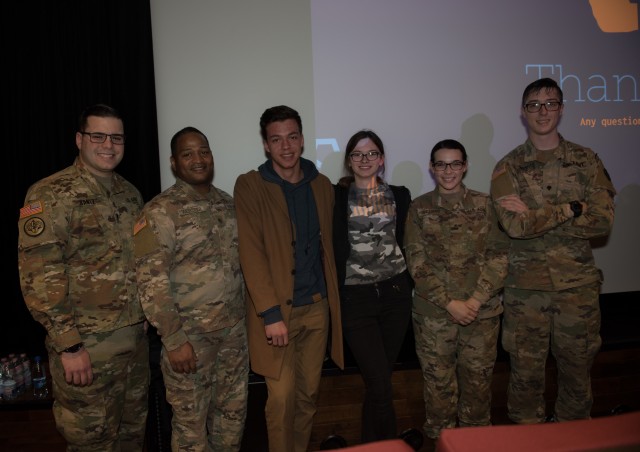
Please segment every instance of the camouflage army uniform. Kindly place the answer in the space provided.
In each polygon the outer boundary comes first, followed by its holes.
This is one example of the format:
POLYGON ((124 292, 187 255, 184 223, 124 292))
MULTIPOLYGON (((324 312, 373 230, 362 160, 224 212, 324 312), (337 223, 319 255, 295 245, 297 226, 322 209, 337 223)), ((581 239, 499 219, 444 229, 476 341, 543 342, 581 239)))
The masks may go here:
POLYGON ((222 451, 239 450, 243 432, 248 392, 248 355, 245 316, 244 284, 239 263, 236 218, 232 197, 212 186, 208 196, 203 196, 181 179, 177 179, 176 184, 157 196, 144 207, 143 214, 135 227, 135 246, 139 294, 145 313, 160 335, 165 349, 172 351, 189 340, 198 359, 196 374, 174 373, 165 352, 162 361, 162 370, 167 390, 167 399, 173 407, 172 432, 172 449, 193 451, 209 450, 222 451))
POLYGON ((142 450, 147 408, 148 373, 148 346, 143 326, 144 315, 137 297, 133 251, 132 228, 142 206, 142 197, 135 187, 114 172, 109 191, 76 159, 75 164, 36 183, 29 190, 19 218, 18 264, 23 295, 30 312, 47 330, 47 345, 53 382, 54 414, 58 428, 68 442, 69 450, 142 450), (94 381, 90 386, 81 387, 67 384, 59 355, 62 350, 82 341, 91 358, 94 381))
POLYGON ((592 398, 589 371, 601 344, 599 299, 600 271, 595 265, 589 239, 607 235, 613 224, 615 190, 601 161, 592 150, 567 141, 560 137, 560 145, 554 151, 538 152, 529 140, 508 154, 497 164, 492 177, 491 192, 501 224, 511 238, 508 275, 505 282, 503 333, 503 346, 510 355, 511 370, 508 405, 510 419, 520 423, 542 422, 545 417, 545 367, 549 346, 557 362, 558 374, 558 395, 554 413, 558 421, 590 417, 592 398), (529 212, 518 214, 505 210, 497 202, 502 196, 517 194, 529 208, 529 212), (587 203, 586 213, 576 218, 566 217, 562 205, 575 200, 587 203))
POLYGON ((499 229, 496 216, 488 195, 468 189, 462 185, 463 191, 452 198, 442 195, 438 189, 414 199, 409 211, 404 240, 407 264, 415 283, 413 310, 413 320, 417 354, 423 371, 426 418, 424 429, 429 438, 438 438, 442 429, 455 427, 457 420, 460 426, 490 425, 491 383, 496 356, 499 327, 499 314, 503 311, 499 296, 507 267, 508 237, 499 229), (455 324, 445 308, 451 300, 466 300, 472 296, 482 303, 477 319, 467 326, 455 324))

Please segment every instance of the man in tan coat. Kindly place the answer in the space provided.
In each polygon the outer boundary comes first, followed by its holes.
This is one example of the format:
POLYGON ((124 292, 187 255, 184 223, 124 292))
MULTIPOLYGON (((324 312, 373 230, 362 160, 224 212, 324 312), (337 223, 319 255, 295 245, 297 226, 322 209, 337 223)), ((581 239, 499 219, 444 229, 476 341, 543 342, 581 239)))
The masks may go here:
POLYGON ((237 215, 240 259, 248 291, 247 302, 247 321, 251 369, 265 377, 268 393, 265 412, 270 450, 281 452, 305 452, 308 446, 331 320, 331 357, 339 367, 343 367, 343 353, 338 292, 332 244, 332 216, 334 197, 331 182, 319 173, 311 161, 301 158, 304 142, 300 115, 288 106, 276 106, 266 110, 261 117, 260 124, 264 149, 270 158, 256 170, 252 170, 237 179, 234 191, 237 215))

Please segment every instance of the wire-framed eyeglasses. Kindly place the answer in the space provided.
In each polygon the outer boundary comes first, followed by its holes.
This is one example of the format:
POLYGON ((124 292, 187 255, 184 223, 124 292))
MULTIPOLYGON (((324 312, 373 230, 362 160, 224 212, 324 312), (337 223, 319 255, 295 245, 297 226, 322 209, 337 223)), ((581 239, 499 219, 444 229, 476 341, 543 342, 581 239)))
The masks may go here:
POLYGON ((108 134, 96 132, 79 132, 83 135, 88 135, 91 142, 94 143, 104 143, 108 137, 114 145, 120 145, 124 144, 126 139, 125 135, 121 134, 108 134))
POLYGON ((352 161, 357 162, 361 162, 366 155, 367 162, 368 161, 374 161, 378 159, 380 155, 380 151, 369 151, 367 152, 352 152, 349 156, 352 161))

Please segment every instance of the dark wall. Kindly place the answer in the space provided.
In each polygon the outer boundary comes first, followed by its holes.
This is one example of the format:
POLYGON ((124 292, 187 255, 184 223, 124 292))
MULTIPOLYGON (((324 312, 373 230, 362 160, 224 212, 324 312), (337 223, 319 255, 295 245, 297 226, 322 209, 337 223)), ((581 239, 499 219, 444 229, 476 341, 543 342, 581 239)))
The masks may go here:
POLYGON ((97 0, 34 1, 24 0, 19 2, 4 2, 0 8, 0 33, 2 45, 3 87, 3 145, 9 192, 5 213, 10 233, 2 256, 3 268, 8 269, 4 286, 12 289, 4 296, 0 330, 0 356, 13 352, 24 351, 31 354, 43 352, 44 329, 32 319, 23 301, 19 284, 17 265, 17 221, 28 187, 38 180, 70 165, 76 156, 75 136, 78 115, 85 106, 99 102, 111 105, 123 114, 127 140, 124 159, 117 171, 139 188, 146 201, 160 191, 160 179, 150 9, 149 0, 97 0))

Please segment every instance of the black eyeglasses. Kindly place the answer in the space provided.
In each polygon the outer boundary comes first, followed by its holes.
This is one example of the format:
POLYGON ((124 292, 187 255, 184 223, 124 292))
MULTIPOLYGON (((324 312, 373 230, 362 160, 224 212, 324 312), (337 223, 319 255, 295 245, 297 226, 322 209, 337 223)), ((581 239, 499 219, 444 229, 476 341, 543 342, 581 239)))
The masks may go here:
POLYGON ((380 151, 370 151, 365 153, 361 152, 354 152, 349 155, 350 159, 355 162, 361 162, 366 155, 367 161, 374 161, 378 159, 380 155, 380 151))
POLYGON ((104 143, 108 137, 114 145, 123 145, 125 142, 125 135, 121 134, 109 134, 94 132, 79 132, 83 135, 88 135, 91 142, 94 143, 104 143))
POLYGON ((432 164, 433 167, 435 171, 440 172, 444 172, 448 166, 452 171, 458 171, 462 169, 464 166, 465 162, 457 160, 452 162, 448 163, 441 161, 437 161, 432 164))
POLYGON ((539 102, 531 102, 524 105, 525 110, 530 113, 539 112, 543 106, 544 106, 547 111, 556 111, 561 107, 561 102, 557 101, 548 101, 543 103, 539 102))

